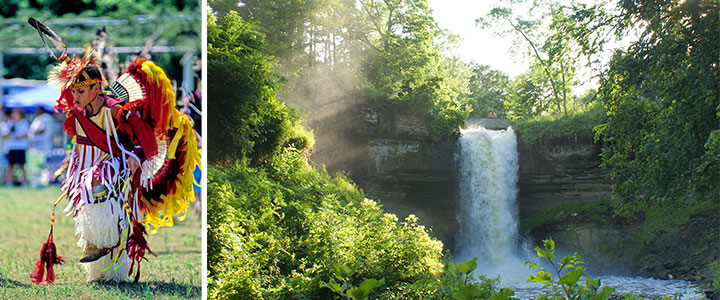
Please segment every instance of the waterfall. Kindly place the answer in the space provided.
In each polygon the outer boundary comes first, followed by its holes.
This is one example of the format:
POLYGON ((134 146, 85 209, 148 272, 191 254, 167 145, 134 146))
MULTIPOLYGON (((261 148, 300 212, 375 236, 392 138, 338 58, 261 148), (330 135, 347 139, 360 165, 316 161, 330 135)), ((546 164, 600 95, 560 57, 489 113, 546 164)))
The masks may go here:
POLYGON ((460 203, 457 215, 459 230, 456 236, 455 258, 459 261, 463 261, 478 257, 478 271, 492 277, 500 275, 504 280, 522 274, 519 278, 526 279, 527 270, 517 257, 518 238, 517 227, 518 220, 516 203, 518 171, 517 137, 511 127, 506 130, 488 130, 481 127, 462 130, 458 143, 456 157, 459 173, 459 187, 460 203))
MULTIPOLYGON (((460 201, 457 216, 459 225, 454 252, 454 259, 459 262, 478 257, 477 266, 474 275, 482 274, 490 278, 501 276, 501 287, 512 288, 519 299, 535 299, 541 291, 541 284, 525 282, 532 272, 522 262, 527 259, 543 264, 543 260, 538 258, 528 245, 521 245, 517 230, 518 221, 516 199, 517 192, 518 166, 517 139, 512 129, 493 131, 481 127, 462 130, 455 156, 458 165, 459 191, 460 201)), ((662 280, 638 277, 603 276, 603 284, 617 287, 616 292, 642 294, 657 298, 675 294, 683 295, 681 299, 699 299, 695 293, 698 287, 690 282, 679 280, 662 280)), ((548 271, 549 265, 544 265, 548 271)))

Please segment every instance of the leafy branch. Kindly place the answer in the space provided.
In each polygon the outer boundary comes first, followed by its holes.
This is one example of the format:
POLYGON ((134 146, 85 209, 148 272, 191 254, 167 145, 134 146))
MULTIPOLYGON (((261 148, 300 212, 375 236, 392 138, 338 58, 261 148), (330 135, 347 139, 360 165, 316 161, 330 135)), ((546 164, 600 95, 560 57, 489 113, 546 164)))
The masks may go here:
POLYGON ((539 295, 538 300, 551 299, 559 299, 568 300, 581 299, 604 300, 608 298, 615 288, 606 286, 599 290, 601 283, 600 279, 595 279, 588 275, 584 279, 585 284, 583 287, 581 278, 585 273, 585 263, 577 253, 563 257, 560 261, 558 266, 553 260, 555 257, 554 250, 555 244, 552 239, 543 240, 543 250, 538 247, 534 248, 538 256, 547 259, 551 266, 557 279, 537 263, 530 261, 526 262, 531 270, 536 269, 540 270, 534 275, 530 275, 527 282, 534 282, 543 283, 543 287, 551 287, 551 291, 539 295), (563 276, 562 271, 567 271, 563 276))
POLYGON ((335 279, 332 279, 327 283, 321 280, 320 287, 325 287, 344 298, 344 299, 355 300, 367 300, 370 293, 374 288, 379 287, 385 284, 385 280, 366 279, 357 287, 353 286, 349 279, 354 274, 354 270, 342 264, 337 263, 333 263, 334 273, 335 279), (335 281, 336 278, 341 283, 335 281))

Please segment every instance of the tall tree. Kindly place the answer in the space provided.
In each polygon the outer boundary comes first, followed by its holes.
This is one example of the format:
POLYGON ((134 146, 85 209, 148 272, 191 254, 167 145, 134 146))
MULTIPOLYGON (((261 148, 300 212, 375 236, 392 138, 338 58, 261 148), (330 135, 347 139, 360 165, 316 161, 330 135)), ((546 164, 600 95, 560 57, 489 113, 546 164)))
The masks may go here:
POLYGON ((531 67, 528 71, 533 73, 524 77, 517 85, 526 85, 531 78, 538 87, 548 87, 550 93, 546 95, 542 94, 538 100, 535 107, 523 109, 529 111, 542 107, 544 111, 566 114, 569 101, 573 101, 572 91, 579 83, 575 75, 578 67, 591 65, 590 53, 597 53, 588 49, 598 50, 603 43, 589 36, 593 33, 592 28, 588 22, 598 20, 598 16, 590 13, 600 11, 594 6, 590 8, 583 4, 571 3, 567 5, 549 1, 534 1, 531 5, 526 1, 511 2, 506 6, 493 8, 486 16, 477 19, 477 24, 484 28, 494 28, 498 35, 513 34, 516 38, 516 44, 525 45, 520 49, 526 49, 523 54, 531 57, 531 67), (581 58, 587 58, 587 63, 581 63, 581 58), (528 12, 521 12, 529 5, 528 12), (543 102, 552 103, 548 106, 543 102))
POLYGON ((492 115, 499 117, 506 117, 506 111, 504 104, 506 101, 508 86, 510 82, 509 76, 503 72, 492 69, 487 65, 479 65, 472 62, 469 66, 471 74, 469 81, 469 102, 473 108, 471 115, 477 117, 485 117, 492 115))
POLYGON ((440 51, 440 46, 445 38, 432 17, 432 13, 426 0, 397 0, 393 1, 361 0, 357 9, 352 34, 359 43, 364 52, 362 64, 365 78, 369 83, 373 94, 378 98, 426 113, 431 118, 430 125, 432 138, 437 140, 446 136, 464 124, 471 108, 461 100, 466 88, 467 73, 455 66, 451 59, 443 56, 440 51))
POLYGON ((237 13, 233 11, 226 14, 222 24, 216 24, 213 16, 209 16, 208 25, 208 67, 212 75, 208 79, 208 116, 208 142, 216 149, 209 153, 209 161, 220 162, 234 161, 243 156, 250 158, 253 163, 261 162, 278 151, 283 146, 292 143, 299 149, 306 147, 312 138, 304 138, 296 132, 298 118, 280 102, 275 99, 277 77, 270 62, 271 57, 266 53, 263 35, 252 29, 252 25, 243 21, 237 13))
MULTIPOLYGON (((240 15, 249 20, 258 22, 258 30, 266 34, 268 49, 276 58, 279 72, 287 81, 286 87, 280 96, 293 103, 293 97, 312 102, 326 102, 314 98, 323 96, 308 90, 317 88, 316 83, 318 78, 335 82, 350 83, 352 87, 340 88, 355 94, 360 90, 364 91, 362 95, 375 100, 380 104, 417 111, 426 116, 435 139, 446 136, 463 124, 470 108, 462 103, 467 73, 456 61, 441 54, 440 49, 447 39, 434 21, 426 0, 274 0, 270 1, 244 0, 236 9, 240 15)), ((223 0, 216 0, 209 3, 219 17, 233 5, 223 0)))
POLYGON ((597 135, 605 140, 608 146, 603 152, 604 165, 611 169, 611 176, 615 183, 613 192, 623 200, 629 210, 660 206, 680 206, 696 202, 720 203, 716 185, 720 180, 720 48, 720 34, 720 7, 714 1, 668 1, 636 0, 619 2, 624 21, 644 24, 644 30, 637 41, 626 50, 615 52, 600 90, 608 113, 607 123, 600 126, 597 135))

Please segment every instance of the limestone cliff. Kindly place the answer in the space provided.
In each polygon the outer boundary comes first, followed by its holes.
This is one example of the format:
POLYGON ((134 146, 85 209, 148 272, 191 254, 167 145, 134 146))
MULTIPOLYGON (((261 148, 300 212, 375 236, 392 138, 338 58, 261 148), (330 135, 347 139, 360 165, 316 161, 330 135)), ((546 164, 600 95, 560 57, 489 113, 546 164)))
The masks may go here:
POLYGON ((366 103, 344 107, 344 112, 321 118, 313 118, 306 123, 315 131, 317 141, 311 158, 314 163, 325 166, 330 173, 342 172, 348 175, 365 193, 368 198, 378 200, 387 211, 397 214, 400 220, 414 213, 430 231, 431 235, 440 239, 448 248, 452 247, 453 237, 457 227, 455 216, 457 204, 457 184, 454 158, 455 136, 439 142, 434 142, 430 139, 426 120, 413 113, 390 113, 366 103))
POLYGON ((607 171, 599 167, 601 162, 600 153, 603 145, 593 142, 592 132, 584 132, 575 136, 549 139, 541 139, 534 144, 523 143, 522 132, 518 132, 519 172, 519 188, 518 201, 521 219, 534 211, 551 208, 562 203, 573 202, 591 202, 610 197, 610 182, 606 180, 607 171))

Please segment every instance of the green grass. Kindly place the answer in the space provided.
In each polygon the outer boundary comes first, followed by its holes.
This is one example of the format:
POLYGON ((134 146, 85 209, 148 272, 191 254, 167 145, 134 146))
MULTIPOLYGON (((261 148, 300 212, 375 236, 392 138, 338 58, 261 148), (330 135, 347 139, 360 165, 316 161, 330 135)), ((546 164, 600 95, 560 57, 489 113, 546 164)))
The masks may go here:
POLYGON ((526 144, 529 145, 548 139, 563 137, 572 137, 582 132, 593 132, 595 127, 605 122, 606 116, 605 108, 599 102, 595 102, 582 109, 570 111, 566 114, 541 115, 525 119, 516 120, 513 125, 516 131, 520 132, 519 138, 526 144))
POLYGON ((39 189, 25 189, 0 187, 0 271, 0 299, 186 299, 190 298, 199 299, 201 291, 201 233, 200 218, 190 210, 185 220, 170 228, 160 228, 157 234, 147 236, 150 249, 159 256, 148 255, 148 261, 142 264, 140 279, 138 283, 111 284, 87 283, 83 269, 78 261, 81 255, 81 250, 76 244, 77 239, 74 235, 74 222, 70 216, 65 216, 62 212, 68 202, 62 201, 57 207, 54 238, 59 253, 65 260, 65 264, 55 266, 56 282, 50 285, 38 285, 31 282, 29 275, 34 269, 40 250, 48 235, 52 205, 59 195, 58 186, 39 189))
POLYGON ((607 216, 608 211, 612 209, 612 203, 608 200, 600 200, 602 201, 591 202, 565 203, 549 209, 534 212, 526 217, 520 220, 519 229, 519 233, 526 233, 531 230, 539 227, 550 221, 561 218, 574 213, 582 214, 583 217, 592 221, 598 222, 602 222, 607 216))

